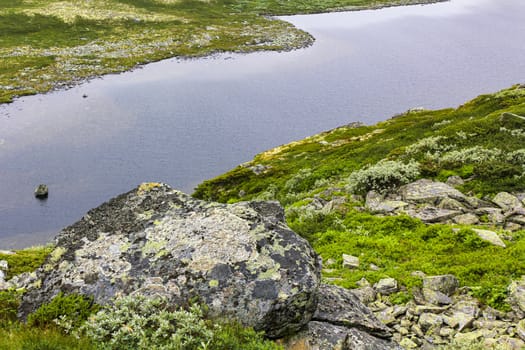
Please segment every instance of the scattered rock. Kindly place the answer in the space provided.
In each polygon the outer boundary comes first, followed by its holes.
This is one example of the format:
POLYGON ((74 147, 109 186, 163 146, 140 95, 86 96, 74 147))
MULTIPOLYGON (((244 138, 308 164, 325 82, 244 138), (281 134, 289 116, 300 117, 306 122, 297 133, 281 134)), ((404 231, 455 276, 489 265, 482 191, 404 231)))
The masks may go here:
POLYGON ((413 217, 417 218, 426 223, 433 223, 442 222, 450 219, 462 213, 460 212, 462 211, 444 209, 440 209, 435 207, 427 206, 422 209, 416 210, 408 210, 407 214, 413 217))
POLYGON ((383 196, 375 191, 369 191, 366 197, 365 207, 370 211, 376 213, 383 213, 385 214, 394 212, 398 210, 406 208, 409 204, 405 202, 401 201, 391 200, 385 200, 383 196))
POLYGON ((448 185, 454 187, 463 185, 465 182, 460 176, 454 175, 449 177, 448 176, 446 183, 448 185))
POLYGON ((355 269, 359 267, 360 262, 359 258, 351 255, 343 254, 342 255, 343 263, 342 265, 344 268, 355 269))
POLYGON ((8 262, 5 260, 0 260, 0 271, 4 271, 4 272, 8 270, 8 262))
POLYGON ((499 192, 492 200, 492 202, 497 205, 505 211, 509 211, 514 210, 518 208, 522 208, 523 206, 521 202, 518 198, 511 194, 506 192, 499 192))
POLYGON ((456 291, 459 286, 459 282, 454 275, 447 274, 447 275, 428 276, 423 279, 423 288, 430 289, 428 290, 438 291, 448 296, 449 296, 456 292, 456 291))
POLYGON ((516 331, 518 335, 521 339, 525 341, 525 319, 524 319, 519 322, 518 323, 516 327, 516 331))
POLYGON ((492 231, 488 230, 476 229, 472 229, 481 239, 490 243, 494 245, 499 246, 505 248, 506 246, 505 244, 498 235, 498 234, 492 231))
POLYGON ((398 285, 397 281, 393 278, 385 278, 380 280, 375 284, 374 285, 374 289, 379 293, 383 295, 388 295, 394 293, 398 291, 398 285))
POLYGON ((520 280, 516 280, 511 283, 508 288, 509 296, 510 303, 514 306, 518 308, 523 312, 525 312, 525 276, 522 276, 520 280))
POLYGON ((49 190, 47 185, 43 184, 41 184, 37 186, 34 192, 35 197, 39 199, 44 199, 48 197, 49 190))
POLYGON ((456 224, 465 225, 475 225, 479 223, 480 222, 479 218, 475 215, 471 213, 468 213, 460 215, 454 217, 453 220, 456 224))

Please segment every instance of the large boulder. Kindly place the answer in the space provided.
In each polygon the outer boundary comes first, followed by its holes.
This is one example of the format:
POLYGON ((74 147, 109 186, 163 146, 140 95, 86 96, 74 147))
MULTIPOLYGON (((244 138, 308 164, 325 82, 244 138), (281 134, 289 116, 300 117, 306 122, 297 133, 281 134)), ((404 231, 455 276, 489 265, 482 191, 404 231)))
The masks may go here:
POLYGON ((93 296, 96 303, 107 304, 116 296, 138 294, 164 296, 177 305, 182 305, 196 298, 209 306, 212 315, 234 318, 258 330, 265 330, 268 336, 276 338, 298 331, 310 321, 316 308, 320 276, 320 260, 309 244, 285 226, 283 209, 275 202, 243 202, 230 205, 200 201, 162 184, 150 183, 115 198, 88 213, 78 222, 60 232, 56 239, 56 247, 45 263, 37 272, 37 282, 24 296, 20 309, 22 319, 61 292, 93 296))

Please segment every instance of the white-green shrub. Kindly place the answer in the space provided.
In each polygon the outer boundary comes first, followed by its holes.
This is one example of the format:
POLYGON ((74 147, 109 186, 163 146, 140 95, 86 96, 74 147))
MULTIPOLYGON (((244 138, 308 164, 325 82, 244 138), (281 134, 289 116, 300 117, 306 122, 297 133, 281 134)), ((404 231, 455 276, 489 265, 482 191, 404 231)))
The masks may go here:
POLYGON ((448 151, 454 147, 454 145, 443 143, 448 137, 438 136, 433 136, 425 138, 418 141, 407 147, 405 153, 409 155, 414 155, 421 152, 432 153, 436 153, 448 151))
POLYGON ((420 175, 418 163, 412 160, 408 163, 404 163, 400 161, 382 160, 374 165, 356 171, 351 174, 348 179, 348 190, 353 193, 364 193, 368 191, 373 190, 384 193, 398 186, 409 183, 417 178, 420 175))
POLYGON ((441 157, 441 162, 450 163, 480 163, 497 160, 502 157, 502 151, 499 149, 489 149, 478 146, 457 150, 452 151, 445 154, 441 157))
POLYGON ((206 349, 213 337, 213 332, 206 324, 203 318, 203 310, 198 305, 194 305, 188 310, 168 311, 166 299, 160 298, 148 298, 138 295, 120 298, 115 300, 114 304, 107 306, 94 315, 78 330, 82 334, 93 340, 99 349, 108 350, 183 350, 206 349))

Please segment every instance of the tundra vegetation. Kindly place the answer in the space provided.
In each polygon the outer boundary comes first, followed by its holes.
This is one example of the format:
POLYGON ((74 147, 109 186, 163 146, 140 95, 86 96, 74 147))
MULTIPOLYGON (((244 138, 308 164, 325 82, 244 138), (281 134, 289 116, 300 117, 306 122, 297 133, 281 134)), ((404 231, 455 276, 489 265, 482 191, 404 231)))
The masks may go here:
POLYGON ((309 45, 314 40, 311 36, 286 22, 272 18, 267 15, 279 15, 410 4, 422 0, 339 0, 335 1, 305 0, 282 1, 264 0, 96 0, 84 1, 62 0, 0 0, 0 103, 10 102, 18 96, 38 93, 65 86, 99 75, 125 71, 138 65, 170 57, 192 57, 227 51, 244 52, 263 50, 289 50, 309 45))
MULTIPOLYGON (((525 88, 516 86, 494 94, 483 95, 457 108, 433 111, 414 110, 372 126, 345 126, 262 153, 253 160, 199 186, 194 195, 199 198, 227 202, 255 199, 279 200, 286 209, 288 223, 297 232, 307 238, 324 260, 334 262, 324 276, 328 281, 351 288, 363 277, 373 283, 386 276, 397 278, 407 291, 391 295, 392 302, 404 302, 410 298, 410 289, 422 282, 410 273, 419 269, 427 274, 452 273, 484 303, 502 310, 507 310, 506 287, 511 279, 524 275, 525 231, 508 232, 505 236, 506 249, 488 244, 478 238, 468 226, 428 225, 407 216, 383 217, 361 211, 362 195, 372 189, 381 193, 418 178, 430 178, 443 181, 454 174, 466 180, 459 190, 486 199, 500 191, 525 192, 525 88), (347 198, 343 205, 324 211, 313 210, 309 205, 318 197, 329 200, 337 196, 347 198), (360 267, 352 271, 342 267, 342 253, 360 256, 360 267)), ((419 2, 403 0, 382 1, 362 0, 313 1, 233 0, 94 0, 81 2, 50 0, 0 0, 0 103, 12 101, 14 97, 48 91, 99 75, 127 70, 141 64, 169 57, 191 57, 226 51, 287 50, 309 45, 313 37, 285 22, 267 16, 274 15, 357 9, 419 2)), ((112 349, 107 337, 113 326, 121 332, 115 348, 165 348, 164 338, 152 336, 157 329, 139 325, 144 320, 136 316, 153 308, 162 312, 149 314, 148 324, 168 330, 177 349, 276 349, 280 347, 254 331, 226 321, 207 319, 205 308, 195 305, 187 309, 168 309, 161 299, 140 303, 125 298, 113 307, 101 308, 79 295, 60 295, 32 315, 26 325, 16 320, 17 309, 23 290, 0 290, 0 349, 112 349), (128 324, 136 324, 140 332, 125 332, 128 324), (192 346, 181 344, 178 340, 191 341, 192 346)), ((34 270, 51 251, 52 247, 38 247, 0 255, 9 265, 6 278, 34 270)))
MULTIPOLYGON (((497 193, 503 191, 519 193, 525 191, 525 140, 523 133, 525 126, 525 87, 516 86, 499 92, 480 96, 455 109, 411 111, 371 126, 351 124, 261 153, 250 162, 241 165, 227 173, 198 185, 194 197, 225 202, 258 199, 276 199, 285 207, 289 226, 309 241, 325 262, 332 263, 323 275, 326 279, 344 287, 357 287, 357 282, 364 277, 372 284, 385 277, 396 278, 408 293, 413 286, 421 286, 421 279, 412 273, 419 270, 429 275, 454 274, 463 286, 470 286, 474 295, 487 305, 503 310, 508 309, 506 288, 511 280, 525 274, 525 230, 504 233, 506 248, 497 247, 481 240, 467 225, 436 224, 429 225, 408 216, 379 216, 363 210, 363 196, 370 190, 385 192, 419 178, 426 178, 443 181, 454 175, 463 178, 464 184, 458 187, 462 192, 487 200, 497 193), (360 267, 352 270, 343 267, 342 253, 360 257, 360 267), (335 198, 343 198, 342 204, 319 210, 312 204, 319 198, 327 202, 335 198), (378 268, 369 269, 370 263, 378 268)), ((405 302, 411 294, 402 292, 391 296, 393 302, 405 302)), ((490 227, 501 232, 501 227, 490 227)))

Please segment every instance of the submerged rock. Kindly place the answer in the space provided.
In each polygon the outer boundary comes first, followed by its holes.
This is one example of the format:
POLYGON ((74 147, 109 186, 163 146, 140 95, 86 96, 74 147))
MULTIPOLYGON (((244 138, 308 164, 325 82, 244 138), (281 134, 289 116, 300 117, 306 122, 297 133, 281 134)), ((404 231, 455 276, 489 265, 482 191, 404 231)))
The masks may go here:
POLYGON ((47 185, 43 184, 39 184, 36 188, 34 192, 35 197, 41 199, 47 198, 48 196, 49 190, 47 185))
POLYGON ((320 276, 320 259, 305 240, 286 227, 283 210, 277 202, 245 202, 229 205, 200 201, 162 184, 143 184, 139 188, 117 197, 91 211, 80 221, 65 229, 57 236, 55 249, 37 274, 41 287, 31 289, 24 295, 19 314, 24 318, 42 304, 49 301, 60 292, 92 295, 99 304, 107 304, 117 295, 141 294, 166 296, 175 305, 183 305, 196 298, 209 306, 211 315, 233 318, 245 324, 264 331, 271 337, 280 337, 297 331, 310 320, 315 310, 320 276))

